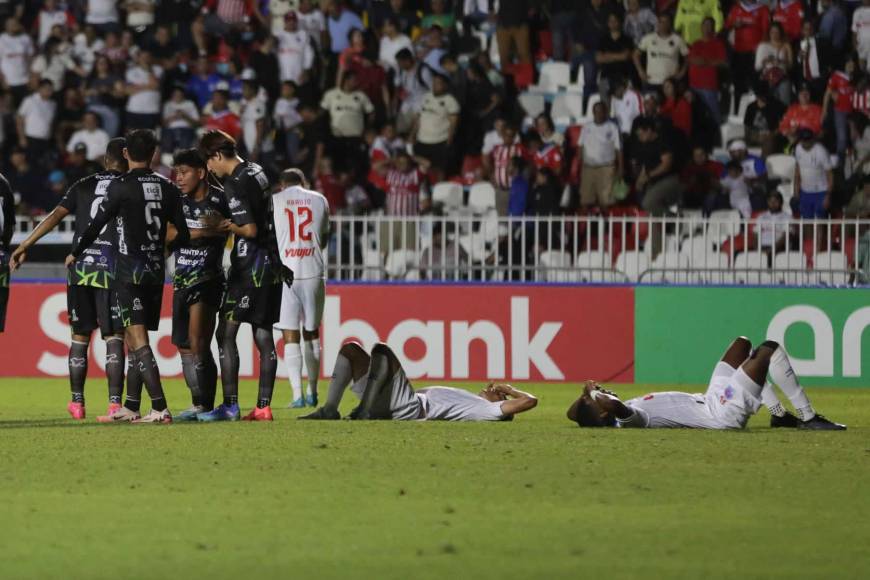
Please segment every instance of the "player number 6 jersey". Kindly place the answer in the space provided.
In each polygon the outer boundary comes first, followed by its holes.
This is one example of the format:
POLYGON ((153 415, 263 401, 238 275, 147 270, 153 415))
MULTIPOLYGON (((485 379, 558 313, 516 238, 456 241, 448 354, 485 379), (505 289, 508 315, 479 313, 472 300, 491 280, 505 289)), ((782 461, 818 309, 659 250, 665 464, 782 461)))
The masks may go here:
POLYGON ((282 262, 294 272, 294 279, 324 278, 326 271, 326 259, 324 255, 329 233, 329 207, 326 198, 320 193, 297 186, 291 186, 273 195, 274 220, 278 249, 282 262))

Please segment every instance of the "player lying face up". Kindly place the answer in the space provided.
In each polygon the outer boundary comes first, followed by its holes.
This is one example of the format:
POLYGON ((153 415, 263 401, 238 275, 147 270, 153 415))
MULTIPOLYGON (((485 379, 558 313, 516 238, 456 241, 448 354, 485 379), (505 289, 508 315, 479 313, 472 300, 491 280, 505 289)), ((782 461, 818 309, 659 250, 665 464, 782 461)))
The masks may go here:
POLYGON ((537 397, 505 385, 491 385, 477 394, 461 389, 446 387, 432 387, 414 390, 397 357, 385 343, 376 344, 369 356, 359 343, 349 343, 342 347, 337 358, 325 405, 313 413, 299 419, 340 420, 338 407, 347 386, 362 400, 360 404, 348 417, 355 420, 437 420, 460 421, 494 421, 511 420, 515 415, 534 408, 537 404, 537 397))
POLYGON ((582 427, 742 429, 763 403, 771 412, 771 428, 792 427, 811 430, 846 430, 845 426, 832 422, 815 412, 806 394, 800 385, 785 350, 775 341, 766 341, 753 351, 750 341, 744 337, 738 337, 730 346, 715 368, 706 392, 702 394, 675 392, 653 393, 623 402, 615 393, 604 388, 595 381, 586 381, 582 395, 568 408, 567 417, 582 427), (796 416, 791 414, 782 406, 771 383, 775 383, 787 397, 796 410, 796 416))

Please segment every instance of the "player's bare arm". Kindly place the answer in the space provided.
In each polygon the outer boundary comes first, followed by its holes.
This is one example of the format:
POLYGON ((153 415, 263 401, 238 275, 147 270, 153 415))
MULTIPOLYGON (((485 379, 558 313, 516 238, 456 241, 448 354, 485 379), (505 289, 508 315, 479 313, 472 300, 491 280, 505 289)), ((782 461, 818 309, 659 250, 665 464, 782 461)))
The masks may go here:
POLYGON ((48 215, 20 245, 13 252, 10 258, 10 267, 13 272, 22 264, 26 261, 27 255, 27 251, 43 237, 52 231, 70 212, 65 208, 61 206, 56 206, 48 215))

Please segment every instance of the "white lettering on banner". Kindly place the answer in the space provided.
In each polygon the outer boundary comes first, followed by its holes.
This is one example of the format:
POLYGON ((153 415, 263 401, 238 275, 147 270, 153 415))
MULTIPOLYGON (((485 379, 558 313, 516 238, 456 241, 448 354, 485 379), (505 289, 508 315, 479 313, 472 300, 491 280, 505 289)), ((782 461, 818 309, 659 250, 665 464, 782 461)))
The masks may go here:
POLYGON ((564 379, 564 375, 548 354, 547 349, 552 342, 562 326, 559 322, 543 322, 533 337, 529 341, 529 299, 525 297, 513 297, 511 301, 511 366, 513 379, 530 379, 530 363, 534 363, 545 380, 559 380, 564 379))
POLYGON ((807 305, 795 305, 780 310, 770 321, 767 331, 767 339, 776 341, 788 349, 785 337, 788 330, 793 324, 802 323, 807 324, 813 329, 814 343, 814 357, 806 359, 790 356, 793 369, 798 376, 816 376, 829 377, 834 375, 834 336, 832 324, 826 313, 819 308, 807 305))
MULTIPOLYGON (((47 298, 42 304, 39 311, 39 324, 47 338, 61 344, 68 350, 71 341, 70 328, 62 319, 61 314, 64 319, 67 311, 67 302, 65 293, 59 292, 47 298)), ((69 374, 67 354, 56 355, 44 350, 37 363, 37 369, 43 373, 53 376, 64 376, 69 374)))
POLYGON ((500 328, 491 321, 477 321, 469 325, 468 321, 456 321, 451 323, 451 378, 456 379, 470 378, 469 358, 470 344, 475 340, 480 340, 485 343, 487 355, 487 369, 486 376, 491 379, 505 379, 505 342, 500 328))
MULTIPOLYGON (((545 380, 562 380, 565 376, 547 352, 563 324, 559 322, 544 322, 531 335, 529 325, 529 299, 525 297, 512 297, 510 302, 511 324, 511 380, 531 379, 531 364, 535 366, 545 380)), ((409 378, 445 378, 444 321, 424 321, 412 319, 400 322, 389 332, 387 341, 402 361, 409 378), (405 342, 413 338, 421 339, 426 346, 426 352, 420 360, 408 360, 404 353, 405 342)), ((468 358, 470 345, 474 339, 483 339, 487 346, 487 377, 495 379, 505 378, 505 337, 500 327, 492 321, 482 320, 470 324, 466 321, 452 322, 450 326, 451 378, 467 378, 470 374, 468 358)), ((324 373, 330 375, 341 344, 349 339, 357 339, 368 351, 380 338, 372 324, 360 319, 341 320, 341 297, 327 295, 323 319, 324 337, 324 373)))
POLYGON ((864 307, 857 310, 851 314, 844 325, 842 337, 843 350, 842 357, 842 375, 845 377, 860 377, 862 371, 861 364, 862 342, 862 337, 864 329, 870 324, 870 307, 864 307))

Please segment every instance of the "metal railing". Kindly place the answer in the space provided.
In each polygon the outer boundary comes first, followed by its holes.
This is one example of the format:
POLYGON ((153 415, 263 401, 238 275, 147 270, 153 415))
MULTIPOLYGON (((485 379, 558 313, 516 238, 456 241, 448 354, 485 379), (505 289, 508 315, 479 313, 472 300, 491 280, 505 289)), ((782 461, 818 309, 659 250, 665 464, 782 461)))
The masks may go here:
MULTIPOLYGON (((677 217, 657 217, 630 215, 602 216, 503 217, 495 214, 396 218, 382 215, 333 215, 329 254, 329 277, 335 280, 394 281, 500 281, 570 283, 642 283, 747 284, 853 286, 870 284, 870 220, 846 219, 791 220, 774 222, 741 218, 735 213, 717 212, 710 219, 697 215, 677 217)), ((41 244, 70 244, 73 238, 74 221, 68 217, 41 244)), ((24 239, 42 218, 18 217, 13 245, 24 239)))

